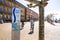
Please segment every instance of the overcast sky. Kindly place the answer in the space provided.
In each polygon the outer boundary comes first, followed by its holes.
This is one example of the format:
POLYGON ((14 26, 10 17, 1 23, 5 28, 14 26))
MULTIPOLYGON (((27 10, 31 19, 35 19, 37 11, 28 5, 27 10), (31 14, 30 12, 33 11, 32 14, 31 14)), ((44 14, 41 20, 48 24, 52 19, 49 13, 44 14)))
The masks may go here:
MULTIPOLYGON (((45 16, 51 13, 56 13, 54 14, 58 13, 60 16, 60 0, 49 0, 48 3, 48 4, 45 8, 44 12, 44 16, 45 16)), ((21 3, 27 7, 27 4, 29 4, 29 2, 22 0, 16 0, 21 3)), ((33 8, 30 8, 39 14, 39 8, 37 7, 33 8)))

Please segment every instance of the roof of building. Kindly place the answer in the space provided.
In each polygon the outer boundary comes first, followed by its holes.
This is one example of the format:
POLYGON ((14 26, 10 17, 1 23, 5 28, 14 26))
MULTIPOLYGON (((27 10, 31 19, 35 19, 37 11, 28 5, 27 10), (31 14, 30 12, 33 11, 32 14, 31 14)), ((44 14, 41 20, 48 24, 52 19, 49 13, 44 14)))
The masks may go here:
POLYGON ((23 7, 30 10, 31 11, 32 11, 38 15, 36 12, 28 8, 19 2, 15 0, 14 2, 23 7))

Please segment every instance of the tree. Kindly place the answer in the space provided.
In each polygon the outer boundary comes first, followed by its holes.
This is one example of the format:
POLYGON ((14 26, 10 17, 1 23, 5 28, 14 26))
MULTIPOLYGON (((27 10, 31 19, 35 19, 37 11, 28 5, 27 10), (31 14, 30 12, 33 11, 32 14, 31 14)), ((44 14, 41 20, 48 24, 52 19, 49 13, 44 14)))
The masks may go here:
POLYGON ((53 20, 50 18, 52 18, 54 14, 50 14, 46 16, 48 17, 45 18, 45 21, 49 22, 50 24, 54 25, 53 20))

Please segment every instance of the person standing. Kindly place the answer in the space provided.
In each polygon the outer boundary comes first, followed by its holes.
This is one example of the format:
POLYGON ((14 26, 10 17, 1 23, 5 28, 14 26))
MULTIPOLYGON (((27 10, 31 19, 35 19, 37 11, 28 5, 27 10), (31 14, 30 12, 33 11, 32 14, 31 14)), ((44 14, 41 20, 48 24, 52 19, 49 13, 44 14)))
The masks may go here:
POLYGON ((31 17, 30 21, 30 25, 31 25, 29 34, 33 34, 34 32, 34 21, 32 17, 31 17))

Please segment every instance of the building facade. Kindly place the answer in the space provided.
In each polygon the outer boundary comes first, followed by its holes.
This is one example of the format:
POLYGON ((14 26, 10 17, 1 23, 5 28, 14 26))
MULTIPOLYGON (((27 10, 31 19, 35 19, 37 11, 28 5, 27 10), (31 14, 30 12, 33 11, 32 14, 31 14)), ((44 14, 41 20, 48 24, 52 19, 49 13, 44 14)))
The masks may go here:
POLYGON ((36 19, 38 19, 38 14, 33 11, 28 8, 27 8, 23 5, 15 0, 0 0, 0 19, 3 19, 4 23, 6 21, 11 21, 12 19, 12 8, 20 8, 21 10, 21 21, 25 21, 30 20, 30 16, 31 10, 32 12, 33 17, 32 15, 32 17, 36 19), (34 15, 35 15, 35 16, 34 17, 34 15))

